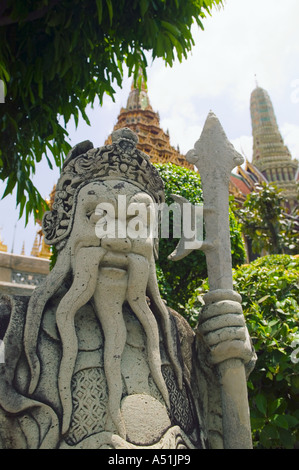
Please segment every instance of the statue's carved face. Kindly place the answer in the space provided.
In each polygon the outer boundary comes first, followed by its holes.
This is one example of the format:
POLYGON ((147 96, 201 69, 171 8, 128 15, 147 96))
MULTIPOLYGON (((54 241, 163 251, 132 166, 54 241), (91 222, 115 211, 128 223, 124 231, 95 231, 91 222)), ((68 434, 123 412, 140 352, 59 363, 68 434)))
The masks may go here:
POLYGON ((122 394, 121 359, 126 342, 127 334, 126 326, 123 318, 122 307, 126 301, 144 329, 147 340, 148 361, 152 376, 166 403, 170 406, 167 387, 161 370, 160 341, 158 323, 146 300, 147 292, 160 312, 171 357, 180 376, 181 370, 179 362, 175 356, 171 339, 171 327, 167 310, 160 297, 156 280, 154 256, 154 238, 151 232, 151 223, 153 219, 155 224, 155 204, 150 196, 132 184, 118 180, 89 183, 78 192, 73 227, 69 239, 73 281, 69 290, 61 301, 56 312, 56 321, 63 347, 63 352, 59 376, 59 387, 61 399, 65 404, 63 430, 67 430, 71 416, 70 386, 72 373, 74 369, 78 346, 74 322, 74 318, 78 309, 91 299, 97 316, 101 324, 105 339, 104 356, 104 366, 109 393, 108 408, 112 419, 120 435, 125 438, 126 432, 120 409, 120 403, 122 394))
POLYGON ((55 316, 62 347, 62 355, 58 379, 58 387, 63 409, 62 433, 66 433, 72 416, 71 382, 78 351, 78 340, 75 325, 75 317, 78 310, 91 301, 96 315, 102 327, 105 339, 104 354, 104 366, 109 394, 108 409, 120 436, 125 437, 126 432, 120 409, 120 405, 122 393, 121 360, 127 337, 127 332, 122 309, 124 302, 128 303, 144 330, 147 343, 148 362, 152 377, 167 405, 170 406, 168 390, 161 370, 160 335, 156 316, 160 319, 168 353, 178 378, 178 382, 182 387, 182 371, 172 338, 172 328, 167 308, 160 296, 156 275, 154 253, 156 210, 154 201, 148 194, 132 184, 121 180, 94 181, 82 187, 76 197, 73 225, 66 246, 59 252, 56 265, 52 271, 48 287, 39 305, 41 310, 30 314, 31 323, 26 330, 34 330, 34 340, 29 342, 28 356, 32 369, 31 390, 37 385, 40 371, 36 349, 38 328, 34 328, 37 317, 41 319, 44 306, 48 298, 53 295, 63 281, 68 275, 72 280, 70 287, 58 304, 55 316), (147 296, 155 311, 149 306, 147 296))
POLYGON ((92 182, 83 187, 78 194, 73 227, 70 237, 72 241, 72 251, 74 255, 78 248, 84 246, 100 246, 107 251, 106 258, 125 262, 127 252, 139 254, 150 260, 153 252, 153 240, 154 208, 154 202, 149 195, 130 183, 118 180, 109 180, 101 182, 92 182))

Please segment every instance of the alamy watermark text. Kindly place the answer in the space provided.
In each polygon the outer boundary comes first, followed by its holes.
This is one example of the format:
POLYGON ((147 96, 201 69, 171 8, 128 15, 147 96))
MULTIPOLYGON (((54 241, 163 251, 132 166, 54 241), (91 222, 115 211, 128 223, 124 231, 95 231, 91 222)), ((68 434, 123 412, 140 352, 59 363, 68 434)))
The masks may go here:
POLYGON ((148 204, 140 202, 133 202, 127 205, 127 199, 125 195, 118 195, 117 204, 113 204, 109 202, 103 202, 98 204, 95 210, 95 215, 97 219, 95 227, 95 231, 98 238, 108 237, 109 238, 155 238, 184 238, 186 249, 198 248, 203 240, 203 206, 200 204, 193 205, 190 203, 179 204, 175 202, 169 205, 165 203, 157 204, 154 203, 148 204))

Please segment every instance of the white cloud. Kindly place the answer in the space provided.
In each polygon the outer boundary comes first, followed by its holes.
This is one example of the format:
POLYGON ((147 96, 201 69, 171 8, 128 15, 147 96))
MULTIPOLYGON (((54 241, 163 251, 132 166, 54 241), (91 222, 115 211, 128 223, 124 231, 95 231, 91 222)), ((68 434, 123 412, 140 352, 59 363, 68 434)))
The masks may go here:
MULTIPOLYGON (((274 109, 277 117, 289 110, 289 119, 299 119, 294 112, 294 104, 290 98, 293 91, 292 84, 299 76, 298 68, 299 36, 298 30, 299 4, 298 0, 285 0, 282 4, 281 0, 227 0, 223 9, 213 11, 213 15, 204 21, 205 31, 194 30, 196 45, 186 61, 175 64, 173 68, 165 68, 161 61, 156 61, 148 70, 150 99, 154 109, 160 112, 162 128, 169 128, 171 141, 185 151, 193 145, 194 134, 191 129, 201 129, 210 109, 216 113, 229 138, 241 141, 244 151, 251 161, 252 155, 250 108, 250 96, 255 86, 255 73, 260 86, 268 91, 274 102, 274 109)), ((277 121, 284 122, 285 116, 277 121)), ((297 141, 294 133, 293 140, 297 141)))
POLYGON ((252 156, 253 140, 252 136, 245 136, 245 135, 235 139, 231 140, 231 142, 235 148, 243 157, 249 161, 252 161, 252 156))
POLYGON ((170 136, 170 144, 175 148, 178 146, 181 153, 185 154, 191 149, 192 149, 195 143, 200 137, 203 128, 199 125, 191 125, 185 120, 181 118, 166 118, 161 121, 161 126, 164 131, 169 130, 170 136))
MULTIPOLYGON (((194 29, 195 45, 192 52, 182 64, 176 63, 173 68, 165 68, 163 61, 156 61, 148 70, 149 97, 154 110, 160 112, 161 126, 164 130, 169 129, 171 143, 185 153, 193 146, 200 136, 205 120, 210 109, 215 112, 229 138, 239 152, 252 159, 252 143, 249 105, 251 93, 255 86, 254 76, 256 73, 259 84, 269 92, 282 135, 294 158, 299 158, 299 118, 296 87, 299 79, 299 30, 298 26, 299 8, 299 0, 226 0, 225 6, 204 20, 205 31, 194 29)), ((122 91, 117 87, 116 103, 106 96, 102 107, 96 106, 94 110, 87 113, 91 121, 91 127, 86 126, 81 119, 78 130, 70 126, 72 146, 85 139, 91 140, 95 146, 101 146, 113 128, 121 107, 125 106, 132 80, 124 80, 122 91)), ((4 242, 12 239, 12 231, 4 233, 7 226, 7 221, 14 210, 13 204, 7 200, 0 203, 1 223, 4 242)), ((48 179, 48 186, 41 181, 42 195, 52 184, 52 175, 41 165, 36 177, 43 181, 48 179)), ((24 236, 18 228, 16 238, 22 242, 24 236)), ((30 241, 26 249, 30 251, 32 242, 30 241)), ((33 240, 35 234, 30 234, 33 240)), ((14 226, 13 220, 9 225, 14 226)))
POLYGON ((149 87, 154 105, 159 108, 161 113, 168 112, 177 105, 178 95, 180 101, 191 102, 197 100, 218 97, 229 94, 233 106, 243 110, 248 108, 250 94, 255 85, 254 77, 256 73, 260 85, 269 90, 276 89, 289 84, 286 74, 287 68, 287 61, 297 63, 298 55, 298 30, 299 4, 298 0, 285 0, 282 4, 281 0, 227 0, 224 8, 219 11, 215 10, 212 16, 207 18, 205 22, 205 31, 194 31, 196 45, 188 59, 181 64, 176 64, 172 69, 162 67, 158 61, 149 72, 149 87))

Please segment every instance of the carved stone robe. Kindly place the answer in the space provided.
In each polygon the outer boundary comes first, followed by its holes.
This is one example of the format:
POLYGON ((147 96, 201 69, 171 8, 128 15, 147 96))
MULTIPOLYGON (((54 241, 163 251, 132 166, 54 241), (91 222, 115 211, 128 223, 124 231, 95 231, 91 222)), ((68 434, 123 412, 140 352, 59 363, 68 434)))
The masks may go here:
POLYGON ((61 344, 55 321, 55 312, 60 298, 65 294, 66 286, 62 286, 58 295, 47 303, 40 328, 38 343, 38 354, 41 365, 40 380, 34 393, 30 397, 28 390, 30 375, 23 348, 23 334, 28 302, 28 297, 2 298, 2 321, 7 317, 7 310, 11 310, 10 321, 4 338, 5 348, 5 363, 0 365, 0 448, 199 448, 209 447, 221 435, 217 395, 217 386, 207 368, 198 365, 194 333, 186 321, 175 312, 169 309, 175 347, 183 367, 184 379, 180 390, 163 342, 163 333, 159 334, 163 376, 168 389, 171 407, 167 408, 151 376, 147 356, 145 334, 137 318, 126 303, 122 307, 128 335, 121 363, 123 390, 121 408, 126 425, 127 435, 125 440, 118 436, 112 422, 107 421, 107 405, 108 393, 103 363, 103 353, 104 337, 92 303, 88 303, 76 313, 75 324, 78 341, 78 352, 71 385, 72 395, 72 415, 69 429, 65 435, 61 435, 62 408, 57 385, 57 379, 61 355, 61 344), (215 390, 209 396, 208 389, 215 390))

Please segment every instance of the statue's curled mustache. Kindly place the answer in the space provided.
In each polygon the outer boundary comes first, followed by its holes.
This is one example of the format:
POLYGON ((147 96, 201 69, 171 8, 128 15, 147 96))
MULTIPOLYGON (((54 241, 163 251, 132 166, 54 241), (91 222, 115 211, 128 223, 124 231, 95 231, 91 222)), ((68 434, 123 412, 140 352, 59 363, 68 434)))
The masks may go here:
POLYGON ((175 370, 179 387, 182 388, 182 369, 174 349, 169 313, 160 295, 157 283, 154 258, 149 261, 142 255, 133 253, 119 254, 120 266, 110 263, 115 253, 110 252, 102 246, 78 246, 72 264, 70 260, 70 250, 67 244, 64 249, 69 252, 67 257, 61 255, 47 279, 47 285, 43 298, 33 295, 30 302, 25 331, 25 341, 27 357, 31 372, 31 380, 29 392, 33 393, 38 383, 40 371, 36 348, 38 333, 43 310, 47 301, 59 287, 71 270, 73 275, 72 285, 59 303, 56 313, 56 322, 62 345, 62 357, 59 371, 58 386, 63 412, 62 434, 68 431, 72 414, 71 381, 75 366, 78 350, 78 341, 75 329, 75 316, 78 310, 89 301, 93 303, 97 317, 101 324, 104 335, 104 367, 108 389, 108 410, 119 435, 125 439, 126 431, 120 408, 122 392, 121 361, 123 351, 126 343, 127 333, 122 311, 123 304, 126 300, 143 327, 147 341, 147 350, 150 372, 166 404, 170 406, 168 391, 162 374, 158 324, 154 315, 147 302, 146 293, 150 297, 161 318, 169 356, 175 370))

